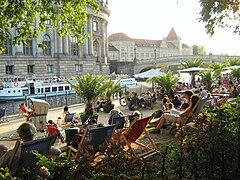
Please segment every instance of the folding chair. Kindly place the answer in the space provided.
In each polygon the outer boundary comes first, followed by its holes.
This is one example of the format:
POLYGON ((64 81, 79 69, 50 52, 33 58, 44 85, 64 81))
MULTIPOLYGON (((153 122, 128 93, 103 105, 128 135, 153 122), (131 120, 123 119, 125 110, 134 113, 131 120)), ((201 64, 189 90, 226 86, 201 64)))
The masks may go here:
POLYGON ((71 146, 69 146, 68 161, 72 158, 70 157, 74 157, 75 160, 79 158, 80 154, 82 153, 84 148, 89 147, 93 150, 92 151, 94 154, 99 151, 99 150, 104 144, 109 142, 112 138, 113 133, 115 129, 115 125, 108 125, 110 126, 96 128, 90 129, 88 126, 84 133, 82 137, 81 141, 78 146, 78 149, 76 149, 71 146))
POLYGON ((10 169, 11 169, 13 162, 14 159, 15 161, 15 155, 16 155, 18 150, 20 150, 20 154, 18 166, 20 168, 28 168, 35 169, 37 168, 37 164, 36 164, 38 160, 36 156, 32 153, 32 151, 36 151, 40 154, 46 156, 47 156, 51 146, 54 142, 56 136, 54 135, 47 137, 44 138, 31 141, 21 143, 18 140, 14 148, 14 152, 9 164, 10 169))
POLYGON ((0 122, 8 121, 8 117, 6 115, 6 109, 4 108, 2 109, 0 109, 0 122))
POLYGON ((74 117, 75 113, 68 113, 70 114, 66 114, 64 120, 65 123, 72 122, 73 122, 74 117))
POLYGON ((190 115, 189 115, 192 121, 187 123, 186 122, 186 126, 185 124, 186 128, 194 129, 196 125, 196 123, 200 123, 198 121, 198 116, 199 114, 203 109, 208 99, 206 98, 202 98, 204 99, 200 99, 198 104, 196 104, 196 107, 193 112, 192 111, 190 115), (191 122, 194 121, 196 122, 191 122))
POLYGON ((112 118, 112 120, 111 124, 112 124, 116 125, 117 123, 117 125, 116 129, 123 129, 126 125, 126 117, 124 116, 122 117, 118 117, 112 118))
POLYGON ((144 157, 152 155, 158 153, 157 148, 150 136, 146 129, 146 127, 149 123, 152 117, 151 116, 140 119, 135 119, 125 131, 121 134, 120 139, 121 142, 125 143, 128 148, 128 150, 130 150, 134 156, 144 157), (135 144, 145 149, 145 152, 137 155, 134 150, 132 146, 132 144, 135 144), (141 144, 138 140, 143 133, 144 133, 149 141, 150 144, 146 145, 142 143, 141 144))
POLYGON ((139 118, 143 115, 141 114, 130 114, 132 115, 128 115, 128 119, 130 124, 137 118, 139 118))
POLYGON ((195 105, 191 110, 189 114, 188 113, 187 117, 181 118, 181 122, 180 120, 179 125, 181 127, 185 125, 190 122, 192 122, 196 117, 197 119, 197 117, 199 113, 203 108, 207 100, 207 98, 203 98, 203 100, 200 96, 198 101, 195 105))

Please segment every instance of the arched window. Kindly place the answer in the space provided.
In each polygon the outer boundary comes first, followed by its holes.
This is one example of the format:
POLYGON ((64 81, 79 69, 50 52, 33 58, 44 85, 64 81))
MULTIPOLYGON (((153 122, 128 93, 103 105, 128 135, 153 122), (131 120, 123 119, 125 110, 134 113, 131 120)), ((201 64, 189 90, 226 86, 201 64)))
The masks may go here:
POLYGON ((28 44, 25 44, 24 42, 23 47, 23 54, 26 55, 33 55, 32 41, 31 37, 30 39, 29 37, 28 44))
POLYGON ((46 47, 43 49, 43 55, 46 56, 50 56, 51 54, 51 40, 49 36, 48 35, 44 35, 43 39, 43 43, 46 47))
POLYGON ((8 33, 8 38, 6 40, 4 44, 5 48, 5 51, 2 52, 2 55, 12 55, 12 39, 10 35, 8 33))

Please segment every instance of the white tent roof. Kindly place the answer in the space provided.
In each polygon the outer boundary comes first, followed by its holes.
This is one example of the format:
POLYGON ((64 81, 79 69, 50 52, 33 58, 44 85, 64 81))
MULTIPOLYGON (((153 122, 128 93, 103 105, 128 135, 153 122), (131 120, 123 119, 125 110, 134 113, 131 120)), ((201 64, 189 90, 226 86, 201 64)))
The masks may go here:
POLYGON ((134 75, 134 77, 139 78, 148 78, 152 77, 161 76, 165 74, 164 72, 161 72, 155 69, 150 69, 150 70, 137 74, 134 75))
POLYGON ((231 66, 223 68, 225 70, 231 70, 240 68, 240 66, 234 65, 236 66, 231 66))
POLYGON ((190 72, 196 72, 204 70, 213 70, 209 68, 206 68, 196 67, 193 67, 189 68, 180 70, 178 71, 184 73, 187 72, 185 73, 190 72))

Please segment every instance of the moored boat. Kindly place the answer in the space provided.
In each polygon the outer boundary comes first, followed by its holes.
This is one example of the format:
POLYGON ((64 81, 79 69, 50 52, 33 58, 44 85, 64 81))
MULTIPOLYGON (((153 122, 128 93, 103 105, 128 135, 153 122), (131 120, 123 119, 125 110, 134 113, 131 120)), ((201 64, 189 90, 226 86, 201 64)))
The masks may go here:
MULTIPOLYGON (((70 84, 62 80, 46 80, 48 81, 40 80, 30 80, 14 78, 15 79, 6 79, 0 82, 0 101, 23 100, 27 98, 41 98, 53 96, 58 96, 68 94, 74 94, 76 90, 72 90, 70 84)), ((75 81, 71 80, 69 81, 71 81, 75 81)))

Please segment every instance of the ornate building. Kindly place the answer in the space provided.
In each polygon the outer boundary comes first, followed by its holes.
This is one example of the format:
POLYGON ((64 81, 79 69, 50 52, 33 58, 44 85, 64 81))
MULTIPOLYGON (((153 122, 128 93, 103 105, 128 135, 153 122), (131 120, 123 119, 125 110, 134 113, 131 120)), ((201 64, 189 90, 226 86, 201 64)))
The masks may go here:
POLYGON ((115 60, 119 62, 133 62, 135 58, 136 59, 150 59, 169 56, 190 55, 194 54, 193 53, 192 47, 187 46, 187 45, 182 43, 181 38, 178 37, 174 29, 175 28, 172 28, 166 38, 164 38, 161 40, 154 40, 138 39, 134 39, 129 37, 123 33, 119 33, 113 34, 109 36, 109 44, 115 47, 116 49, 111 48, 109 51, 110 59, 111 60, 115 60), (117 48, 118 51, 116 51, 117 48), (119 53, 119 55, 116 54, 119 53), (112 51, 110 50, 113 49, 112 51))
POLYGON ((76 38, 72 35, 60 37, 55 29, 51 29, 51 21, 46 22, 49 26, 46 31, 42 33, 38 40, 32 38, 28 46, 23 44, 13 47, 12 40, 15 34, 14 29, 8 33, 9 37, 5 45, 6 49, 0 56, 0 77, 18 76, 32 78, 40 78, 57 76, 64 77, 62 76, 82 75, 90 72, 94 74, 109 74, 108 55, 108 43, 107 39, 108 35, 107 33, 108 19, 110 12, 108 9, 108 4, 106 0, 98 0, 102 4, 98 14, 93 13, 92 9, 89 8, 88 12, 89 12, 88 16, 87 31, 90 35, 90 38, 86 39, 84 44, 78 46, 76 38), (46 45, 45 49, 38 48, 38 44, 42 41, 46 45))

